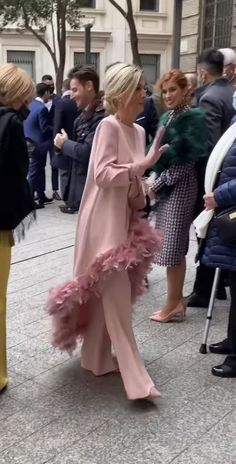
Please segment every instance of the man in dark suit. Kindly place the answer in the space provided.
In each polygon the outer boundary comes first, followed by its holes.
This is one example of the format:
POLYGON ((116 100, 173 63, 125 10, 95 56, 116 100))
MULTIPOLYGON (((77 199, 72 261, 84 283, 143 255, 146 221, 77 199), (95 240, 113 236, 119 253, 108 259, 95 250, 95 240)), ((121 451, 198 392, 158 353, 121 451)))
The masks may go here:
MULTIPOLYGON (((57 102, 60 101, 60 96, 55 93, 54 94, 55 88, 55 86, 53 78, 51 75, 45 74, 47 75, 42 76, 42 82, 43 82, 49 86, 50 92, 50 96, 48 101, 46 104, 46 106, 49 112, 50 122, 51 126, 54 126, 55 109, 57 102)), ((59 172, 57 167, 53 165, 54 151, 53 144, 52 142, 52 147, 49 152, 50 157, 51 169, 51 181, 53 193, 53 199, 57 200, 61 200, 60 196, 58 192, 59 186, 59 172)))
POLYGON ((53 128, 50 123, 49 113, 45 105, 50 96, 50 90, 46 83, 41 83, 36 86, 37 97, 32 102, 29 107, 30 113, 24 123, 24 128, 25 136, 35 147, 31 155, 29 169, 28 180, 33 193, 37 192, 38 202, 36 205, 37 208, 43 208, 45 203, 52 201, 51 199, 47 198, 44 191, 45 187, 45 171, 47 152, 51 149, 52 145, 53 128))
POLYGON ((136 122, 138 124, 144 128, 146 136, 146 147, 148 147, 154 138, 157 130, 159 118, 156 110, 154 104, 153 99, 150 95, 149 97, 146 97, 144 105, 144 111, 137 117, 136 122))
MULTIPOLYGON (((54 138, 57 133, 60 133, 63 128, 67 134, 69 139, 72 139, 73 135, 73 125, 76 118, 79 114, 79 111, 76 104, 74 99, 71 98, 70 83, 70 78, 64 80, 63 84, 62 93, 62 97, 57 101, 55 106, 54 125, 54 138)), ((63 200, 64 200, 68 190, 69 184, 70 172, 72 161, 68 156, 64 156, 62 155, 58 156, 55 150, 55 155, 53 161, 53 166, 59 168, 60 178, 60 188, 63 200)))
MULTIPOLYGON (((235 113, 232 103, 233 99, 234 88, 227 79, 223 77, 224 63, 224 58, 222 53, 216 49, 213 48, 204 50, 198 59, 198 76, 202 86, 197 89, 195 94, 196 100, 196 105, 203 109, 205 113, 208 143, 208 157, 213 149, 223 134, 228 128, 235 113)), ((208 307, 214 276, 214 269, 211 269, 201 264, 197 268, 197 272, 195 281, 193 291, 188 300, 188 307, 208 307)), ((204 180, 205 171, 207 159, 198 163, 197 168, 199 191, 199 210, 203 208, 204 180)), ((217 298, 222 299, 226 299, 226 294, 222 279, 218 289, 217 298)))

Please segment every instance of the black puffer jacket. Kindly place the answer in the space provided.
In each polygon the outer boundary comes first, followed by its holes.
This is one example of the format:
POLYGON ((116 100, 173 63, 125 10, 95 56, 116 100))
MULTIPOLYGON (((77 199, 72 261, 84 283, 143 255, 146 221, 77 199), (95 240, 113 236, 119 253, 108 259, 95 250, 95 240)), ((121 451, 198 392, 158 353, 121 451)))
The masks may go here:
POLYGON ((34 210, 34 204, 28 182, 26 178, 28 173, 28 155, 27 148, 24 136, 23 125, 20 115, 12 109, 0 104, 0 200, 0 230, 14 230, 23 220, 27 216, 34 210))

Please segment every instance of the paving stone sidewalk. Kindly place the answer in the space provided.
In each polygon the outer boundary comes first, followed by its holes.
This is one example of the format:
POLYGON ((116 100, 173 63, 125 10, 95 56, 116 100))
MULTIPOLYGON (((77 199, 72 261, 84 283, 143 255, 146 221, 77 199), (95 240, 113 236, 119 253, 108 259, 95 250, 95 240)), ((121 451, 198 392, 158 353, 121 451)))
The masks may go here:
MULTIPOLYGON (((45 312, 44 307, 49 288, 71 276, 76 215, 66 215, 59 212, 57 202, 39 211, 37 224, 30 230, 25 241, 15 247, 13 253, 8 299, 8 357, 10 378, 9 389, 0 399, 0 464, 148 464, 236 464, 236 379, 225 380, 213 377, 210 372, 211 366, 221 361, 221 357, 199 354, 199 347, 205 322, 206 310, 195 309, 188 311, 187 319, 182 323, 159 324, 149 321, 148 315, 163 303, 166 292, 165 269, 154 268, 150 276, 150 289, 136 307, 134 314, 134 328, 140 351, 147 367, 162 395, 155 406, 127 401, 119 374, 95 378, 90 373, 82 371, 79 364, 79 351, 71 357, 56 350, 50 345, 50 321, 45 312)), ((217 302, 209 341, 217 341, 224 337, 227 323, 228 303, 217 302)), ((194 275, 194 257, 196 245, 193 237, 190 247, 186 288, 186 293, 190 292, 194 275)))

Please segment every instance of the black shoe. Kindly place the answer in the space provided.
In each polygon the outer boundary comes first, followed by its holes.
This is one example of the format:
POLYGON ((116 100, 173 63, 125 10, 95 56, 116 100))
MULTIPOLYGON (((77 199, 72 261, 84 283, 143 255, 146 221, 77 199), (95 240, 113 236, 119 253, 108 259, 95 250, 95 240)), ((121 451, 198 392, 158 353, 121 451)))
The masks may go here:
POLYGON ((65 206, 60 206, 60 209, 62 213, 70 214, 74 214, 78 212, 78 210, 65 206))
POLYGON ((209 345, 209 351, 212 353, 224 355, 228 355, 232 353, 231 347, 230 347, 228 339, 226 339, 222 341, 214 344, 209 345))
POLYGON ((208 308, 209 304, 209 299, 205 297, 203 297, 199 295, 195 292, 193 292, 187 299, 187 307, 204 308, 208 308))
POLYGON ((59 195, 58 191, 54 191, 52 197, 54 200, 60 201, 61 200, 61 196, 59 195))
POLYGON ((53 202, 53 198, 48 198, 45 194, 43 198, 43 203, 44 203, 48 204, 53 202))
POLYGON ((226 300, 227 300, 227 295, 226 291, 224 287, 220 288, 219 287, 216 294, 216 298, 223 301, 226 300))
POLYGON ((43 209, 45 207, 44 204, 45 203, 39 202, 38 203, 36 202, 34 203, 35 209, 43 209))
POLYGON ((212 374, 215 376, 225 378, 236 378, 236 369, 228 365, 223 363, 223 364, 216 366, 212 368, 212 374))

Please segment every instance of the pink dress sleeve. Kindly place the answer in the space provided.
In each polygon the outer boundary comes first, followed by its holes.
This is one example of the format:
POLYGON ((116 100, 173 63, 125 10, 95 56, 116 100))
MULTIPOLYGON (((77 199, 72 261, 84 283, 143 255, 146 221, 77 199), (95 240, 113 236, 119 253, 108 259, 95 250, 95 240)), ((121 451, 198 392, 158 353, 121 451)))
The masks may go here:
POLYGON ((97 185, 103 188, 128 186, 130 184, 129 169, 130 164, 118 164, 118 129, 112 121, 106 118, 102 121, 97 129, 94 152, 94 178, 97 185))

